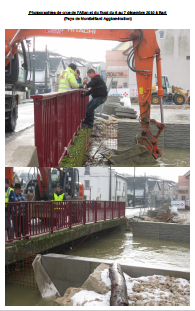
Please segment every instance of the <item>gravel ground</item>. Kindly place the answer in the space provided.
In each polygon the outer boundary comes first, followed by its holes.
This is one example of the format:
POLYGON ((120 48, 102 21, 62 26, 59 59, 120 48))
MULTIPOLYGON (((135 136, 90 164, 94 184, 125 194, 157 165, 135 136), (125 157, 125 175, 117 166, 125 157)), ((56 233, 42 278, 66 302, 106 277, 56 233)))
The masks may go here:
MULTIPOLYGON (((190 226, 190 211, 186 210, 182 211, 178 211, 178 213, 173 216, 168 222, 171 223, 185 224, 185 225, 189 224, 190 226)), ((156 218, 154 218, 146 216, 141 216, 142 219, 138 218, 135 218, 137 222, 138 221, 151 221, 156 222, 163 221, 163 220, 156 218)), ((127 218, 132 218, 130 217, 129 217, 127 218)), ((133 217, 132 219, 134 219, 133 217)))
POLYGON ((181 224, 190 224, 190 211, 179 211, 181 212, 177 212, 179 213, 173 217, 172 220, 173 222, 181 224))
MULTIPOLYGON (((179 278, 175 278, 168 276, 153 275, 153 276, 134 278, 129 277, 128 275, 124 273, 127 288, 128 300, 129 306, 190 306, 190 286, 189 282, 185 279, 179 278)), ((73 302, 73 306, 110 306, 110 299, 111 291, 109 291, 105 294, 99 294, 93 291, 89 291, 83 290, 76 294, 71 298, 73 302)), ((109 270, 105 269, 102 273, 102 281, 109 287, 111 284, 109 276, 109 270)))
POLYGON ((154 276, 149 277, 131 278, 126 276, 127 289, 128 293, 129 303, 132 306, 190 306, 190 286, 188 281, 184 279, 167 276, 154 275, 154 276))

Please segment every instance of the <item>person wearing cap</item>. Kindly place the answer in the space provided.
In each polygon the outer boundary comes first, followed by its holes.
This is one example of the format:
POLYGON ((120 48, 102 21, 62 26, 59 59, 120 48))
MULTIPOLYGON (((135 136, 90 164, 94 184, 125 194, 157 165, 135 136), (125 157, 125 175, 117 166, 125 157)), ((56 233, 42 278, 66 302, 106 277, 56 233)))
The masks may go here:
POLYGON ((6 203, 11 202, 15 202, 15 195, 14 190, 10 187, 9 186, 9 179, 5 177, 5 230, 7 234, 9 227, 10 229, 11 236, 8 236, 8 241, 11 237, 12 238, 11 218, 12 210, 10 205, 6 203), (8 211, 9 209, 9 213, 8 211))
POLYGON ((81 88, 83 88, 83 84, 81 84, 77 83, 76 78, 76 72, 77 74, 76 68, 77 68, 75 64, 71 62, 65 71, 64 69, 59 77, 59 83, 58 92, 63 92, 67 90, 81 88))
MULTIPOLYGON (((63 222, 63 213, 65 208, 66 202, 60 203, 62 202, 54 202, 54 211, 56 211, 57 225, 58 229, 59 228, 63 226, 62 220, 63 222)), ((58 183, 56 187, 56 191, 53 196, 53 201, 66 201, 66 197, 65 193, 62 192, 60 183, 58 183)), ((65 220, 65 217, 64 218, 65 220)))
MULTIPOLYGON (((25 215, 25 211, 26 207, 25 204, 20 204, 15 207, 15 224, 14 224, 16 236, 21 237, 21 235, 25 236, 26 234, 26 226, 25 215), (17 229, 16 226, 16 216, 17 218, 17 229)), ((18 202, 22 202, 27 201, 26 197, 25 196, 21 191, 21 184, 19 183, 15 183, 15 201, 18 202)))

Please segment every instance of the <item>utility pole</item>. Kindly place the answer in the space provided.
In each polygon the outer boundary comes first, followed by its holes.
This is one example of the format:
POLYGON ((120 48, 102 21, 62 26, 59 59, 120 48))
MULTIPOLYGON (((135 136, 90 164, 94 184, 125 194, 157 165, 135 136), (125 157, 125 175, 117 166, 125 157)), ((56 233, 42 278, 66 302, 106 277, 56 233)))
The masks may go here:
POLYGON ((134 169, 134 194, 133 207, 135 207, 135 166, 134 169))
POLYGON ((46 55, 45 68, 45 92, 47 92, 47 87, 48 89, 47 82, 47 44, 46 47, 46 55))
POLYGON ((36 92, 35 85, 35 37, 33 37, 33 93, 35 96, 35 90, 36 92))
POLYGON ((163 181, 163 206, 164 204, 164 179, 163 181))
POLYGON ((110 181, 109 194, 109 201, 111 201, 111 166, 110 168, 110 181))

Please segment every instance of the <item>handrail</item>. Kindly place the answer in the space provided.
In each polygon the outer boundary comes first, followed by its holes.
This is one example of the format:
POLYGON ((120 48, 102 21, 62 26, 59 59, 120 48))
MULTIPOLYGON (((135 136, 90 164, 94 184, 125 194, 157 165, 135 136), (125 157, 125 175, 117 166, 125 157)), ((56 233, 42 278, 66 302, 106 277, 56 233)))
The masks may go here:
POLYGON ((85 118, 86 112, 86 105, 88 101, 88 96, 81 99, 81 94, 84 90, 70 90, 63 92, 56 92, 45 94, 39 94, 30 96, 34 102, 34 120, 35 142, 37 149, 38 158, 40 167, 58 167, 68 148, 73 141, 73 139, 81 125, 82 120, 85 118))
POLYGON ((46 233, 52 233, 59 230, 83 224, 91 223, 100 221, 104 221, 116 218, 125 217, 125 202, 101 201, 89 200, 85 201, 79 200, 72 200, 68 201, 33 201, 9 203, 5 204, 5 227, 5 242, 9 242, 22 239, 30 239, 31 237, 46 233))

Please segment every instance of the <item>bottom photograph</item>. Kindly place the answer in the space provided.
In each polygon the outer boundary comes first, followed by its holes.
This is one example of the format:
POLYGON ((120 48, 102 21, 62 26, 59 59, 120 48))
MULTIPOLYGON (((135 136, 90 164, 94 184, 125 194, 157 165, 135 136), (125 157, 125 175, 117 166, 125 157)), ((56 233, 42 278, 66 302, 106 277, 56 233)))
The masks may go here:
POLYGON ((190 167, 102 167, 5 167, 5 306, 125 306, 190 306, 190 167))

